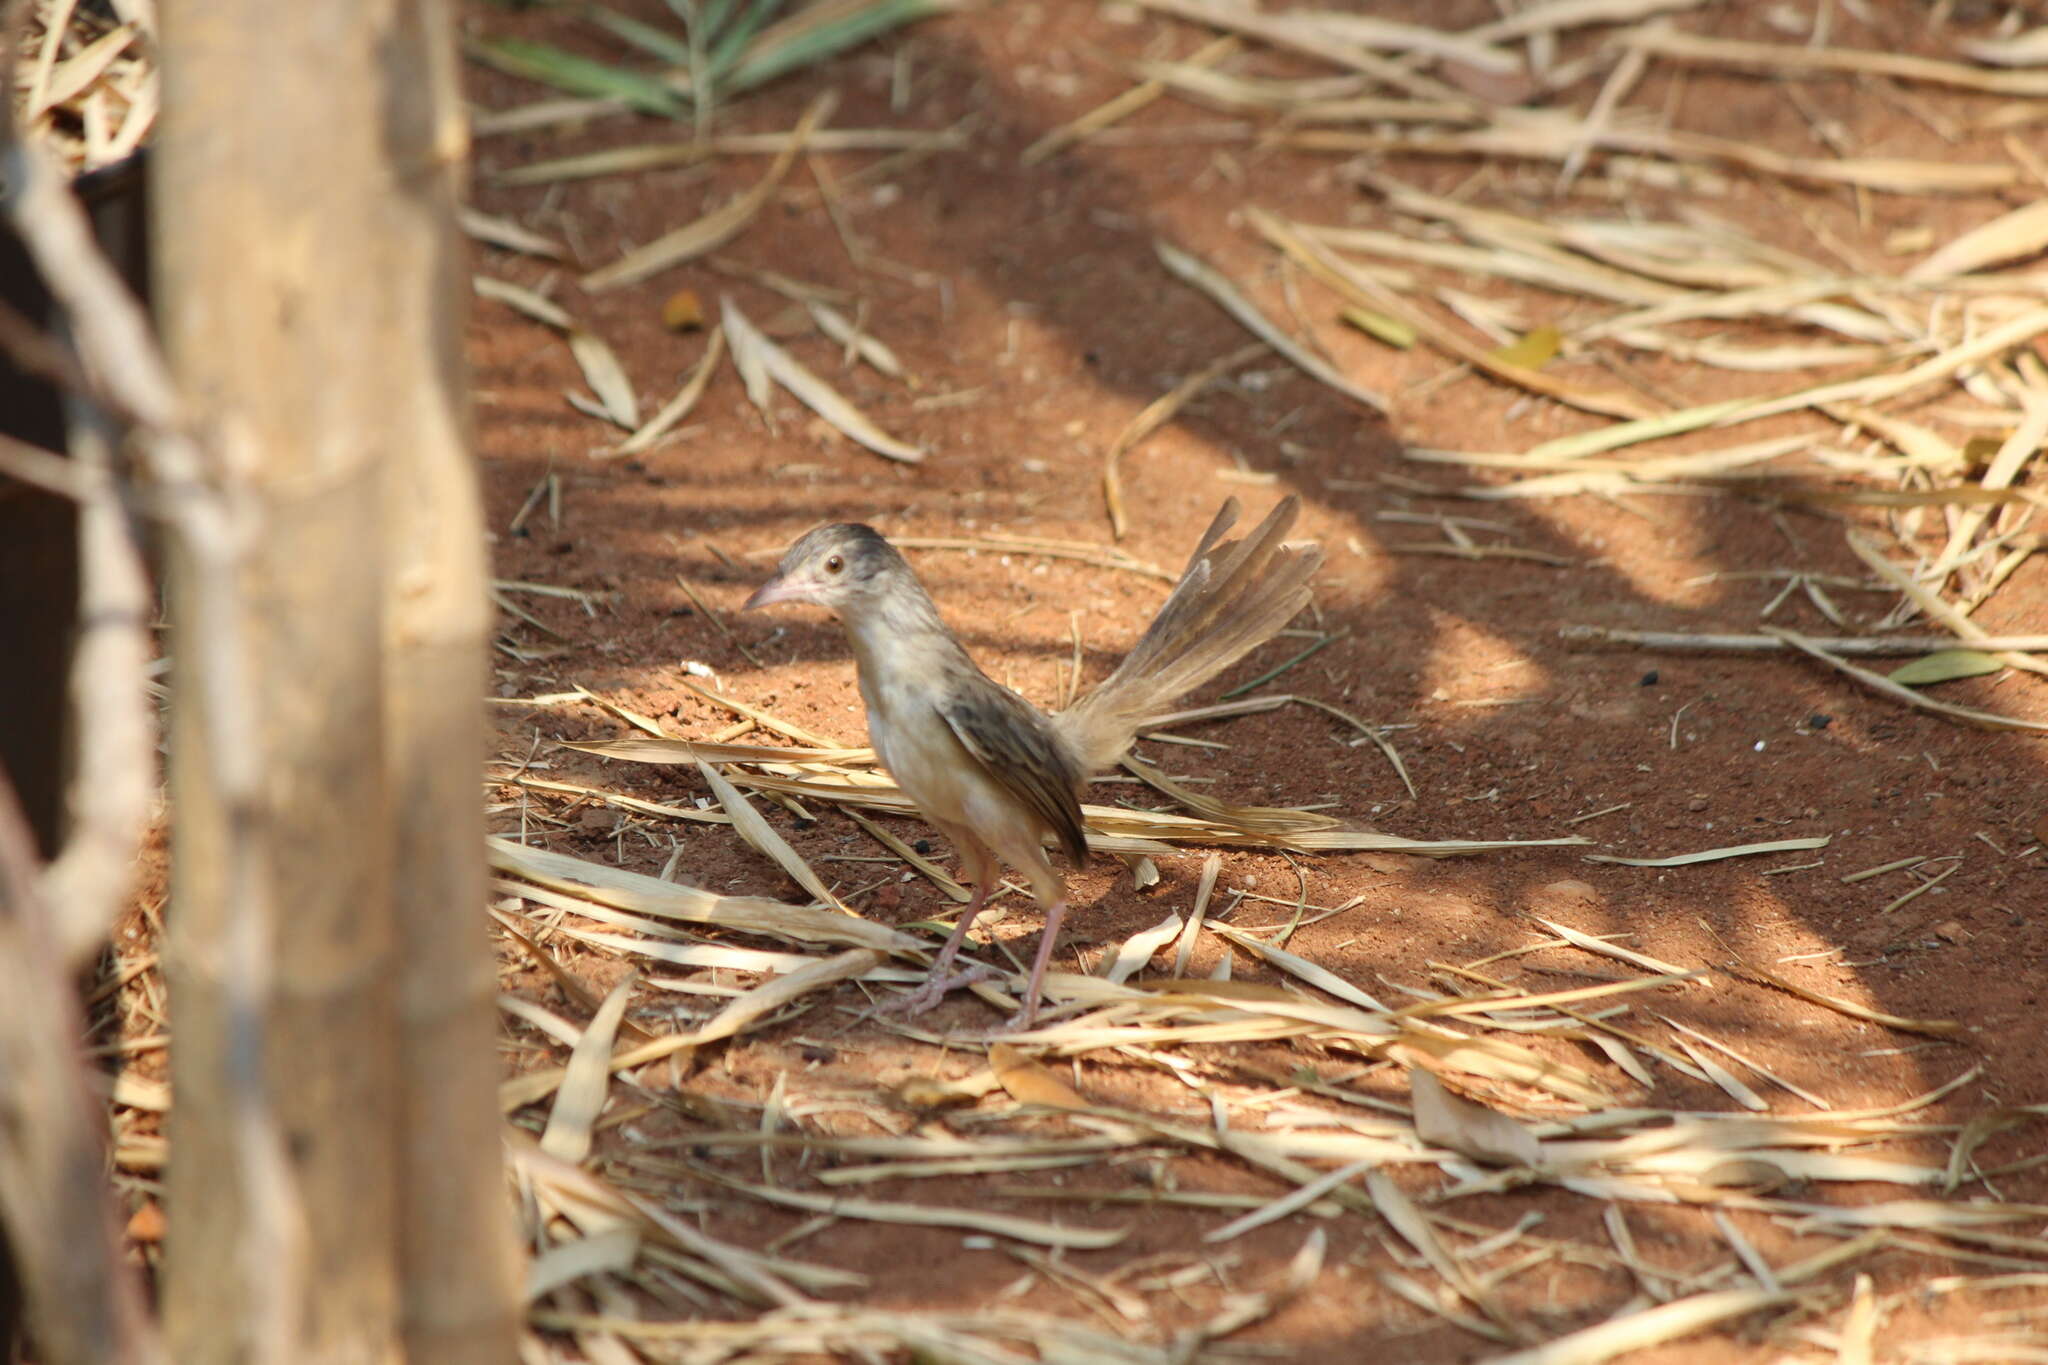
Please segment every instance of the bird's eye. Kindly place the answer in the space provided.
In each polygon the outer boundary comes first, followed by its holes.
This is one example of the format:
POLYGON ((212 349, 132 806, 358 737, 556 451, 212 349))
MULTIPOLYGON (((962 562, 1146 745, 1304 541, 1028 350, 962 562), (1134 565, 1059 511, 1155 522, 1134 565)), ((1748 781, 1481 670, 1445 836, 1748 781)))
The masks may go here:
POLYGON ((842 556, 835 554, 826 559, 823 567, 827 573, 836 575, 844 569, 844 561, 842 556))

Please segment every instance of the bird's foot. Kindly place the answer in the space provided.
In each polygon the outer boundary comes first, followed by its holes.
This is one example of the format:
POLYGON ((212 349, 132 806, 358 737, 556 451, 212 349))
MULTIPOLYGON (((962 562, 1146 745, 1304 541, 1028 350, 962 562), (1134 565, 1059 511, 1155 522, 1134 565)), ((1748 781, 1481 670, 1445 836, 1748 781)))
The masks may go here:
POLYGON ((935 972, 913 992, 878 1006, 875 1012, 915 1017, 937 1006, 950 992, 1002 975, 997 969, 983 964, 974 964, 959 972, 935 972))

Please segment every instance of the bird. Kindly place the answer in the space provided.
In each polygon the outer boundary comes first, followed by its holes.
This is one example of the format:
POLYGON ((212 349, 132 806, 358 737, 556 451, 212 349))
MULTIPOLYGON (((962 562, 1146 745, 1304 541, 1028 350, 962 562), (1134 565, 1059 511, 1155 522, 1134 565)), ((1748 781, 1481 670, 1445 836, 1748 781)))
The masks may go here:
POLYGON ((969 902, 921 987, 896 1006, 908 1015, 922 1012, 983 973, 950 970, 995 885, 1000 862, 1024 874, 1045 923, 1016 1026, 1032 1028, 1053 948, 1068 907, 1065 884, 1044 847, 1048 837, 1079 867, 1089 854, 1079 797, 1089 781, 1125 757, 1140 726, 1268 640, 1309 604, 1321 547, 1284 540, 1299 515, 1299 498, 1289 495, 1243 539, 1223 541, 1240 514, 1235 498, 1224 502, 1168 596, 1130 652, 1106 679, 1063 711, 1047 713, 991 678, 972 660, 899 550, 869 525, 841 522, 814 528, 789 545, 772 576, 750 595, 743 610, 804 602, 835 613, 850 641, 873 748, 881 762, 927 822, 952 843, 974 888, 969 902))

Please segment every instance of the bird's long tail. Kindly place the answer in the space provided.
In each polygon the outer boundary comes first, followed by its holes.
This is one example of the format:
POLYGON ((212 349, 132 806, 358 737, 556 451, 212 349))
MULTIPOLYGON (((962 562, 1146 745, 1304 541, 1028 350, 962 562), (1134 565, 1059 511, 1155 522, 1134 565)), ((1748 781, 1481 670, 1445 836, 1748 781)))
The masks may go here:
POLYGON ((1051 718, 1091 774, 1108 769, 1125 755, 1138 727, 1269 639, 1310 602, 1309 579, 1322 560, 1319 545, 1282 543, 1298 514, 1299 500, 1290 495, 1244 539, 1218 543, 1238 518, 1236 499, 1227 501, 1197 546, 1176 586, 1139 641, 1110 677, 1073 706, 1051 718))

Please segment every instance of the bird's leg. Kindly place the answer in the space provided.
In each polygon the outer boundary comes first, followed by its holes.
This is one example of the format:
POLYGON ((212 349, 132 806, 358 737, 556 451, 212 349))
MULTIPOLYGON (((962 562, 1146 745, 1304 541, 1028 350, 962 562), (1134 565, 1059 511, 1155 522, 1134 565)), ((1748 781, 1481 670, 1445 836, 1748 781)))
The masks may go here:
POLYGON ((1010 1025, 1014 1030, 1027 1031, 1034 1026, 1036 1011, 1040 1002, 1042 983, 1055 947, 1057 936, 1067 907, 1065 899, 1061 898, 1046 908, 1043 935, 1033 963, 1021 1010, 1010 1025))
POLYGON ((888 1007, 891 1012, 912 1016, 925 1012, 940 1002, 951 991, 998 974, 993 969, 978 963, 959 973, 948 973, 964 943, 968 933, 995 887, 998 864, 986 849, 956 835, 955 842, 961 847, 965 864, 963 870, 974 876, 974 893, 934 963, 925 982, 909 995, 901 998, 888 1007))

